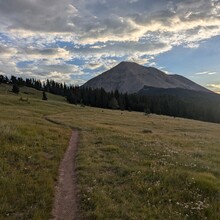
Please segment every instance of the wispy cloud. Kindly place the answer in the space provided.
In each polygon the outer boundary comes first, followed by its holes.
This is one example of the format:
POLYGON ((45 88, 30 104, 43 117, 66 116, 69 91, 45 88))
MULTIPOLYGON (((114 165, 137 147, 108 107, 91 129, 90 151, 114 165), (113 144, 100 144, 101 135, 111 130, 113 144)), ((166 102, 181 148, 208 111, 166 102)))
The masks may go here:
POLYGON ((216 89, 220 89, 220 84, 207 84, 208 87, 216 89))
POLYGON ((218 72, 205 71, 204 72, 200 72, 194 74, 196 75, 216 75, 217 73, 218 72))
POLYGON ((207 87, 208 88, 219 94, 220 94, 220 84, 216 84, 212 83, 214 84, 208 84, 206 85, 207 87))

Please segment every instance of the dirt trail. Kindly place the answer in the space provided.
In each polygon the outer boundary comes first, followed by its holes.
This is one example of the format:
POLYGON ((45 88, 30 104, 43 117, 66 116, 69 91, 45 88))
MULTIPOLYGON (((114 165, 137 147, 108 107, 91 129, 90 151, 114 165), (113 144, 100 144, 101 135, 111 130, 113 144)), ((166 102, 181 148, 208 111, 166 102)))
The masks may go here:
POLYGON ((75 159, 77 147, 78 139, 78 133, 75 129, 72 133, 71 140, 70 138, 69 146, 60 165, 59 170, 59 175, 58 184, 56 188, 55 200, 52 212, 52 219, 55 220, 77 220, 77 210, 76 187, 75 166, 75 159))

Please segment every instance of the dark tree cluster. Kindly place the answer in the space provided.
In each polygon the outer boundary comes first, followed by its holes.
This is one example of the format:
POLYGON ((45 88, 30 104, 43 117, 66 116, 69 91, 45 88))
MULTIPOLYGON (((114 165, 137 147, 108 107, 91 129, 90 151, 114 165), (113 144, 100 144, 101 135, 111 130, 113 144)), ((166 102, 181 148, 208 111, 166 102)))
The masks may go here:
POLYGON ((66 96, 67 87, 65 83, 58 83, 53 80, 47 80, 47 81, 42 83, 40 80, 37 80, 33 78, 26 78, 24 81, 24 79, 20 77, 16 77, 12 75, 10 79, 6 76, 0 75, 0 84, 2 83, 15 85, 19 87, 25 86, 33 88, 38 90, 47 92, 52 93, 57 95, 66 96))
POLYGON ((83 106, 89 106, 101 108, 115 109, 144 112, 147 114, 153 113, 157 114, 194 119, 199 120, 220 123, 220 96, 216 94, 203 94, 191 96, 177 96, 170 94, 155 94, 157 95, 149 94, 123 94, 117 91, 107 92, 103 89, 97 89, 75 86, 68 86, 64 83, 58 83, 53 80, 48 80, 42 84, 41 81, 34 79, 28 79, 24 80, 21 78, 17 78, 13 75, 10 80, 8 77, 0 75, 0 83, 5 83, 20 86, 25 86, 34 88, 43 92, 43 99, 47 100, 46 92, 47 92, 66 97, 67 101, 72 104, 79 104, 83 106))
POLYGON ((19 87, 25 86, 37 89, 38 90, 42 90, 44 86, 41 82, 42 81, 38 80, 31 78, 30 79, 28 78, 24 80, 24 79, 20 77, 16 77, 12 75, 10 79, 6 76, 0 75, 0 84, 2 83, 16 85, 19 87))
POLYGON ((117 90, 114 92, 107 93, 104 89, 95 89, 87 88, 76 86, 75 87, 71 86, 68 90, 67 95, 67 101, 73 104, 83 104, 89 106, 102 108, 117 109, 126 110, 126 104, 124 99, 122 99, 122 94, 120 94, 117 90))
POLYGON ((154 114, 164 115, 194 119, 199 120, 220 123, 220 96, 216 94, 207 94, 199 95, 191 97, 179 97, 172 95, 167 94, 157 95, 126 94, 119 93, 117 90, 113 92, 107 92, 103 89, 95 89, 80 87, 69 87, 67 95, 67 101, 73 104, 79 104, 81 103, 85 105, 90 106, 102 108, 117 109, 123 110, 145 112, 145 114, 156 113, 154 114))
POLYGON ((44 82, 43 85, 44 90, 50 93, 58 95, 65 96, 67 95, 67 87, 65 83, 60 83, 56 82, 53 80, 47 80, 45 84, 44 82))

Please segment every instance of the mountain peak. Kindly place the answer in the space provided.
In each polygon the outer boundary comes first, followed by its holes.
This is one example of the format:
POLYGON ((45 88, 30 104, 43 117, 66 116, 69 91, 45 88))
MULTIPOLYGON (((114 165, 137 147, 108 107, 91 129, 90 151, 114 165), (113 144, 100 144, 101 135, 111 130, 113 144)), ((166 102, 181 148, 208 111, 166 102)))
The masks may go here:
POLYGON ((138 65, 140 64, 130 61, 123 61, 118 64, 119 65, 138 65))
POLYGON ((99 88, 104 88, 107 92, 117 90, 123 93, 136 93, 142 89, 145 86, 157 88, 179 88, 197 91, 208 92, 212 92, 207 89, 197 84, 182 76, 178 75, 169 75, 155 68, 151 67, 146 67, 138 64, 134 62, 123 61, 111 69, 92 79, 83 85, 84 87, 99 88))
POLYGON ((117 66, 116 64, 115 68, 130 68, 139 66, 139 67, 143 68, 145 66, 142 66, 134 62, 127 61, 124 61, 120 62, 117 66))

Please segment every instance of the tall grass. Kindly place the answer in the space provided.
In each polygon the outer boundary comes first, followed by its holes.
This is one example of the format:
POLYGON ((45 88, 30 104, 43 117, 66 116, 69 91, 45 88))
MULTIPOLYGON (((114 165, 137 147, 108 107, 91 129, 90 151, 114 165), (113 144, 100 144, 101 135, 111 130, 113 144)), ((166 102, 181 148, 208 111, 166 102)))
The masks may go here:
POLYGON ((88 219, 206 219, 219 219, 220 207, 220 168, 219 164, 220 152, 220 125, 176 118, 152 115, 147 117, 140 113, 114 111, 86 108, 78 108, 78 110, 68 114, 64 113, 52 117, 55 121, 60 121, 80 127, 81 131, 80 147, 77 159, 78 186, 80 191, 81 211, 83 218, 88 219), (142 132, 148 130, 152 132, 142 132))
POLYGON ((0 94, 0 219, 23 219, 49 219, 51 211, 59 163, 68 144, 68 140, 71 133, 70 129, 54 125, 46 121, 43 116, 50 113, 59 112, 62 107, 62 103, 56 102, 61 107, 54 110, 54 99, 45 103, 41 100, 40 93, 38 97, 37 93, 30 99, 31 103, 19 103, 19 96, 11 94, 0 94))
POLYGON ((77 127, 80 131, 80 137, 79 150, 77 156, 77 184, 79 193, 80 211, 82 219, 199 219, 219 219, 220 207, 220 167, 219 163, 220 153, 220 125, 190 120, 153 115, 147 116, 141 113, 115 111, 69 105, 55 96, 51 96, 47 102, 41 100, 41 94, 32 90, 30 94, 25 94, 30 100, 30 104, 19 102, 19 96, 5 92, 5 88, 0 87, 0 219, 49 219, 52 205, 59 163, 67 146, 71 131, 68 127, 77 127), (45 120, 45 115, 50 121, 45 120))

